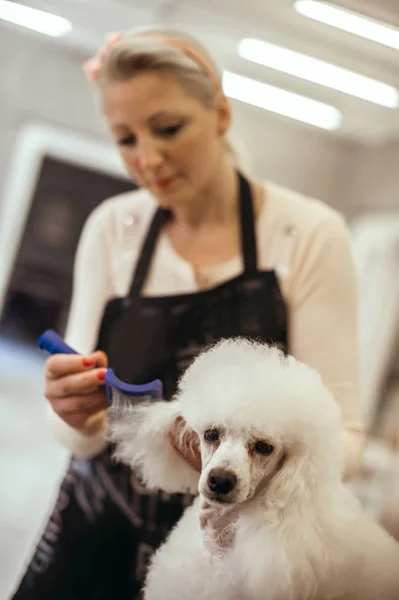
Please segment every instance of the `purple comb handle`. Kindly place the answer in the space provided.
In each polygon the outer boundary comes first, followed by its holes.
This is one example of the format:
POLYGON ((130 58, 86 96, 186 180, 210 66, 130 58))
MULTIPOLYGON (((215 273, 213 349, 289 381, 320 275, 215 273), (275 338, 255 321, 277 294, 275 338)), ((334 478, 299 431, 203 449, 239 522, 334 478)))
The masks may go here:
POLYGON ((54 330, 48 329, 40 336, 38 342, 38 346, 41 350, 45 350, 50 354, 79 354, 64 342, 64 341, 54 330))

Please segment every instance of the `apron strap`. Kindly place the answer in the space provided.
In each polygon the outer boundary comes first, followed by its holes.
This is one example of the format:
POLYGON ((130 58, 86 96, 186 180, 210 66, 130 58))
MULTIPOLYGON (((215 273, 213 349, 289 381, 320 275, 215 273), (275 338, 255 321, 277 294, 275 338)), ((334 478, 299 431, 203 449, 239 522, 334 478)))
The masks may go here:
POLYGON ((164 225, 169 218, 171 213, 167 209, 158 208, 155 212, 154 216, 140 251, 139 256, 134 273, 130 290, 129 297, 135 296, 140 293, 146 279, 149 268, 154 252, 158 237, 164 225))
POLYGON ((239 197, 240 207, 241 229, 241 246, 244 265, 244 270, 246 274, 256 272, 258 268, 257 259, 257 244, 255 228, 255 222, 253 204, 253 199, 250 185, 247 179, 238 171, 239 183, 239 197))
MULTIPOLYGON (((251 190, 250 186, 246 178, 242 174, 238 172, 239 182, 239 204, 241 227, 241 245, 242 255, 244 259, 244 268, 246 273, 252 273, 257 271, 257 247, 254 221, 253 202, 251 190)), ((171 215, 169 210, 158 208, 156 211, 143 244, 139 256, 136 266, 129 294, 129 298, 140 293, 145 282, 149 268, 154 252, 158 237, 164 225, 171 215)))

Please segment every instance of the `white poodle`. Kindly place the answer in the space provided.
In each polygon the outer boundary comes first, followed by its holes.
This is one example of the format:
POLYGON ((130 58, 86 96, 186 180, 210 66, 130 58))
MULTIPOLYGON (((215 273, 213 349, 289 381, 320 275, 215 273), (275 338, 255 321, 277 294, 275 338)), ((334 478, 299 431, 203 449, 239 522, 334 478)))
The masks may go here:
POLYGON ((145 587, 145 600, 399 600, 399 545, 363 513, 358 502, 340 481, 341 463, 340 413, 336 403, 315 371, 272 348, 240 339, 222 342, 200 355, 188 369, 181 381, 176 399, 171 402, 148 403, 127 409, 115 408, 110 416, 110 437, 117 445, 117 457, 132 466, 149 488, 160 488, 168 492, 200 493, 152 559, 145 587), (193 470, 169 444, 168 433, 179 415, 201 438, 202 474, 193 470))

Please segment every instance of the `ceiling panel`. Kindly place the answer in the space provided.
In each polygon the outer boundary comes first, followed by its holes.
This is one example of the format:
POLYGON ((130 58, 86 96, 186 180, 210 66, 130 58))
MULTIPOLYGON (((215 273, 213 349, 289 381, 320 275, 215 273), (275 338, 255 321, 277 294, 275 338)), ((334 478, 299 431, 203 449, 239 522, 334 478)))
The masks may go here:
MULTIPOLYGON (((33 0, 23 3, 69 18, 75 27, 68 37, 58 41, 72 46, 87 54, 94 51, 102 41, 106 32, 122 30, 147 23, 166 22, 186 28, 200 37, 213 51, 223 67, 237 72, 334 105, 343 112, 343 123, 341 131, 328 135, 339 135, 370 143, 399 137, 399 110, 382 108, 366 102, 245 61, 238 56, 236 49, 238 40, 246 36, 259 37, 279 45, 305 53, 387 83, 399 88, 399 52, 305 18, 293 10, 292 0, 246 0, 244 11, 242 0, 148 0, 144 3, 138 0, 33 0)), ((357 9, 366 15, 399 25, 399 0, 339 0, 335 4, 357 9)))

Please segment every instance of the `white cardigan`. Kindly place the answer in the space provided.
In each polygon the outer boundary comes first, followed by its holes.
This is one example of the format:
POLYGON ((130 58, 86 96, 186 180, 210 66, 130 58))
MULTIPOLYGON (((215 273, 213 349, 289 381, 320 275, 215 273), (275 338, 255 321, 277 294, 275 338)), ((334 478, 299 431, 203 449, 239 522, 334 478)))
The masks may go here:
MULTIPOLYGON (((289 314, 289 350, 295 357, 318 370, 341 406, 345 449, 345 471, 347 475, 355 471, 359 463, 363 442, 358 395, 358 353, 356 279, 348 230, 341 215, 321 202, 300 195, 268 182, 265 186, 265 203, 256 223, 259 269, 276 271, 289 314)), ((105 305, 111 297, 127 295, 140 248, 157 205, 155 200, 145 189, 119 195, 103 202, 90 216, 84 228, 78 247, 75 265, 74 288, 66 339, 76 350, 84 354, 92 352, 96 342, 105 305)), ((177 254, 164 232, 160 237, 143 293, 149 297, 193 292, 200 289, 191 265, 177 254)), ((74 454, 89 457, 101 451, 105 444, 103 435, 85 436, 70 427, 50 409, 50 421, 57 438, 74 454)), ((200 270, 201 289, 214 286, 239 274, 243 267, 241 255, 225 263, 200 270)))

